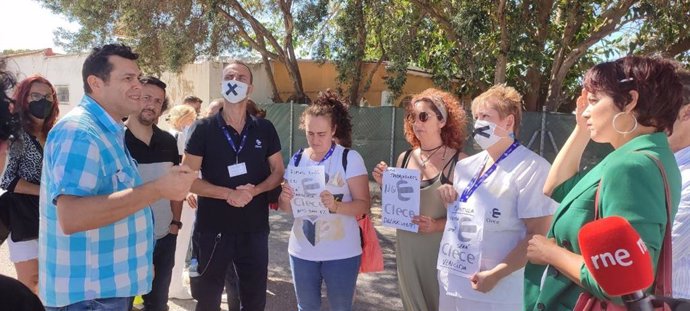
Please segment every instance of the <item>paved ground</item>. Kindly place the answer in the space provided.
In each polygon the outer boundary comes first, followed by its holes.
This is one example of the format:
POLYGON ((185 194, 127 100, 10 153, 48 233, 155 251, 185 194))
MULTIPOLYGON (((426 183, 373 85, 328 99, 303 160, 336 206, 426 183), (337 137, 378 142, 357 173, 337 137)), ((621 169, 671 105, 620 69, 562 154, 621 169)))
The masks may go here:
MULTIPOLYGON (((402 310, 402 304, 398 294, 394 247, 395 239, 395 230, 380 226, 380 220, 376 217, 379 213, 378 203, 375 199, 373 211, 376 228, 379 234, 379 238, 384 254, 385 271, 379 273, 365 274, 360 274, 358 279, 354 310, 402 310)), ((296 310, 296 303, 287 253, 287 246, 291 225, 291 216, 278 212, 273 212, 270 217, 271 229, 269 240, 269 273, 266 310, 275 311, 283 311, 296 310)), ((7 247, 4 243, 0 248, 0 274, 16 276, 13 266, 9 260, 7 247)), ((195 300, 179 300, 171 299, 169 303, 170 311, 194 310, 195 300)), ((227 306, 223 306, 222 310, 227 310, 227 306)), ((329 310, 324 305, 323 310, 329 310)))

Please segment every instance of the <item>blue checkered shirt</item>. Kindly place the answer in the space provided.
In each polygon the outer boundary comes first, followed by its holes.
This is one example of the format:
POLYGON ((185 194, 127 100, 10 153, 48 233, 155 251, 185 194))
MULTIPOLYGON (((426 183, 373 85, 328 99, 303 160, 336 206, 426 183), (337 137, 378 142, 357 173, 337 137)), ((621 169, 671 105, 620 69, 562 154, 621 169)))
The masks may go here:
POLYGON ((82 301, 103 298, 136 296, 150 292, 153 277, 152 255, 154 240, 151 208, 147 207, 117 222, 98 228, 68 235, 64 234, 58 220, 56 200, 60 195, 69 195, 82 197, 104 195, 136 186, 142 183, 134 161, 126 150, 124 139, 124 125, 112 119, 101 106, 88 96, 84 96, 81 103, 57 123, 47 137, 40 190, 39 263, 39 295, 46 306, 61 307, 82 301))

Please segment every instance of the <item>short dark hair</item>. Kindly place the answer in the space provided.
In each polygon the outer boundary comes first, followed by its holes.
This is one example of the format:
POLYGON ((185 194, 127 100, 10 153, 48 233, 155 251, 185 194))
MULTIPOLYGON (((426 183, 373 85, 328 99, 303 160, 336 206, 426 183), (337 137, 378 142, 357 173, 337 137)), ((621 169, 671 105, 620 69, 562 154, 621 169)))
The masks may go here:
POLYGON ((683 90, 682 94, 683 98, 683 105, 687 105, 690 104, 690 71, 684 70, 678 70, 677 73, 680 83, 682 84, 683 90))
POLYGON ((228 63, 224 68, 224 69, 228 67, 229 65, 236 64, 244 66, 248 71, 250 75, 250 84, 253 84, 253 73, 251 69, 248 64, 240 60, 232 60, 228 62, 228 63))
POLYGON ((203 100, 196 96, 192 95, 188 95, 183 99, 183 103, 193 102, 196 103, 202 103, 203 101, 203 100))
POLYGON ((94 75, 106 82, 109 81, 110 76, 113 66, 108 57, 115 55, 132 60, 137 60, 139 56, 138 54, 133 52, 131 48, 123 44, 108 44, 101 47, 94 47, 91 52, 83 64, 82 71, 83 84, 85 93, 89 94, 93 92, 88 84, 87 79, 89 76, 94 75))
POLYGON ((676 67, 670 61, 659 58, 635 56, 627 56, 617 60, 598 64, 587 71, 584 81, 584 87, 589 93, 603 92, 612 98, 616 106, 622 111, 632 99, 630 91, 635 90, 639 94, 636 106, 633 110, 640 125, 654 127, 659 131, 666 131, 671 135, 673 124, 677 118, 679 110, 682 105, 682 86, 676 74, 676 67))
MULTIPOLYGON (((158 87, 162 89, 165 94, 167 85, 164 82, 157 78, 153 76, 143 76, 139 78, 141 84, 144 85, 153 85, 158 87)), ((166 93, 162 106, 161 111, 162 112, 163 112, 167 110, 169 106, 169 100, 166 93)))

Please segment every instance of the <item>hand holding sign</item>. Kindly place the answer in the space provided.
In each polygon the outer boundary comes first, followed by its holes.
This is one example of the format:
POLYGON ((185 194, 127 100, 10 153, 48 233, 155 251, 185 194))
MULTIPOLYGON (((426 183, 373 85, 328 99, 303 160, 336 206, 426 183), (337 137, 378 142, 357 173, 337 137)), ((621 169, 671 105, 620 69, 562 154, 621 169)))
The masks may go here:
POLYGON ((280 195, 281 199, 288 200, 286 201, 291 201, 294 196, 293 188, 290 186, 289 182, 285 181, 282 183, 281 184, 281 193, 280 195))
POLYGON ((420 194, 420 171, 400 168, 389 168, 383 173, 382 182, 382 221, 383 225, 408 231, 417 232, 419 228, 418 223, 413 222, 413 218, 419 214, 420 194))
POLYGON ((422 233, 426 233, 439 232, 443 231, 443 226, 445 222, 444 220, 438 220, 428 216, 419 215, 413 217, 412 222, 413 223, 418 225, 418 232, 422 233), (438 228, 439 224, 442 225, 440 229, 438 228))
POLYGON ((326 208, 330 211, 336 212, 336 203, 335 198, 332 193, 331 193, 327 190, 322 191, 320 194, 321 201, 326 208))
POLYGON ((383 161, 382 161, 377 164, 372 173, 372 175, 377 184, 382 185, 382 177, 384 172, 388 169, 388 165, 383 161))
POLYGON ((458 197, 458 193, 457 192, 453 187, 454 186, 447 184, 445 184, 438 187, 437 190, 442 200, 446 205, 452 203, 456 201, 458 197))
POLYGON ((288 169, 287 183, 293 187, 291 202, 292 209, 294 217, 318 216, 330 214, 322 201, 320 194, 325 191, 325 174, 323 166, 295 167, 290 166, 288 169))

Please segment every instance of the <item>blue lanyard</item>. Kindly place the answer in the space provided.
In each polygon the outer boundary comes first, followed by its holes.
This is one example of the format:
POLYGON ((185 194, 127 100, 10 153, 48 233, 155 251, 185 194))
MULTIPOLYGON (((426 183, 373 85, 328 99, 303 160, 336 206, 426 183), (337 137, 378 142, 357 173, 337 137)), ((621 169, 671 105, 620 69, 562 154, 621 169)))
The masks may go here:
POLYGON ((317 165, 319 165, 323 164, 326 160, 330 158, 334 152, 335 147, 336 145, 334 141, 328 151, 324 156, 318 163, 317 165))
MULTIPOLYGON (((317 164, 317 165, 321 165, 322 164, 331 157, 334 152, 336 146, 335 142, 333 142, 330 148, 325 155, 317 164)), ((296 167, 299 165, 300 160, 303 153, 303 149, 300 149, 293 157, 293 162, 296 167)))
POLYGON ((242 136, 239 148, 234 143, 222 117, 221 113, 217 113, 217 118, 218 124, 223 132, 229 144, 235 153, 236 159, 235 164, 239 163, 239 154, 243 149, 245 145, 248 134, 247 135, 248 130, 247 129, 248 124, 245 120, 245 126, 242 132, 242 136))
POLYGON ((506 158, 519 146, 519 142, 516 139, 508 148, 492 165, 489 169, 484 172, 484 174, 480 176, 480 174, 486 163, 489 158, 486 158, 481 166, 480 166, 475 175, 470 181, 468 185, 463 192, 459 199, 462 203, 466 202, 469 198, 479 187, 496 169, 499 163, 506 158))

